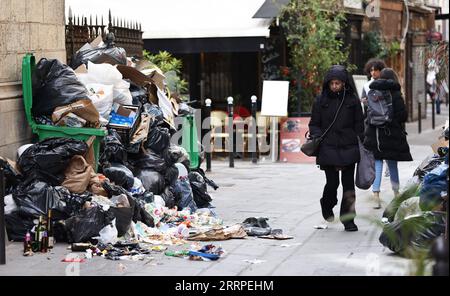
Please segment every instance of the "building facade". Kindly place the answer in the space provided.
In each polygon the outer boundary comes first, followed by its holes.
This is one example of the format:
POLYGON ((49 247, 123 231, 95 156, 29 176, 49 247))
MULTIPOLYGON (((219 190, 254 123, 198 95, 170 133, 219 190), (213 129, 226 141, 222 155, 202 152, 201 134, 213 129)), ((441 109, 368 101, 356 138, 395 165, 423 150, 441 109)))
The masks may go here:
POLYGON ((56 58, 64 62, 66 61, 65 40, 64 12, 65 4, 64 0, 0 0, 0 156, 15 159, 17 148, 24 144, 31 143, 31 131, 25 118, 25 114, 23 109, 21 75, 22 58, 26 53, 31 52, 35 54, 37 61, 42 57, 51 58, 56 58))

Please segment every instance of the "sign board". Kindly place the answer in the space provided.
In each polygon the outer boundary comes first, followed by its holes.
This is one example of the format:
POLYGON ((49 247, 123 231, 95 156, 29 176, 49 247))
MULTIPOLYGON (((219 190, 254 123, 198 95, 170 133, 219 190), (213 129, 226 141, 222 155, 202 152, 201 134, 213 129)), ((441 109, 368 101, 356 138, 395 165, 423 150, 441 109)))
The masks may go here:
POLYGON ((362 9, 363 7, 363 5, 362 0, 344 0, 344 7, 358 9, 362 9))
POLYGON ((281 121, 280 144, 280 161, 290 163, 315 163, 315 157, 309 157, 302 153, 300 148, 306 141, 305 135, 309 128, 308 126, 311 118, 300 117, 302 118, 296 118, 292 117, 290 118, 286 118, 281 121))
POLYGON ((264 116, 279 117, 283 117, 288 115, 288 107, 289 85, 289 81, 264 81, 263 90, 261 115, 264 116))
POLYGON ((361 99, 361 96, 364 88, 364 84, 368 82, 367 76, 363 75, 353 75, 353 79, 355 84, 357 93, 359 98, 361 99))

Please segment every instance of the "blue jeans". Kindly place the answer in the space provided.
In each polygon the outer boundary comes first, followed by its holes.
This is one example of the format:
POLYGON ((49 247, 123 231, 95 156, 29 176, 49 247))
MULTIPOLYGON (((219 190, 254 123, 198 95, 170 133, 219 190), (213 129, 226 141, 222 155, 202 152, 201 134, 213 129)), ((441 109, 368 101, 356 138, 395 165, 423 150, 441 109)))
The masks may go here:
MULTIPOLYGON (((398 172, 397 161, 391 160, 386 160, 389 169, 390 177, 392 188, 395 191, 399 191, 399 176, 398 172)), ((375 160, 375 173, 376 175, 375 180, 372 187, 372 191, 375 192, 380 192, 381 182, 382 178, 383 164, 383 160, 375 160)))

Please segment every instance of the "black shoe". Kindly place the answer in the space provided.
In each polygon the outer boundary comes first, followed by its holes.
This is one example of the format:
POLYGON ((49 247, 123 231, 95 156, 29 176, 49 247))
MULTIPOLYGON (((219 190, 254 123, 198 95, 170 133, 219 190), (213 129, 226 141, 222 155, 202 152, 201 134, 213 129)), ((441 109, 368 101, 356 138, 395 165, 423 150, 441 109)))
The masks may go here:
POLYGON ((322 213, 324 219, 328 222, 333 222, 335 217, 334 216, 333 210, 327 207, 323 204, 322 199, 320 201, 321 205, 322 213))
POLYGON ((358 228, 356 224, 352 221, 350 222, 348 222, 344 224, 345 230, 345 231, 352 232, 358 231, 358 228))

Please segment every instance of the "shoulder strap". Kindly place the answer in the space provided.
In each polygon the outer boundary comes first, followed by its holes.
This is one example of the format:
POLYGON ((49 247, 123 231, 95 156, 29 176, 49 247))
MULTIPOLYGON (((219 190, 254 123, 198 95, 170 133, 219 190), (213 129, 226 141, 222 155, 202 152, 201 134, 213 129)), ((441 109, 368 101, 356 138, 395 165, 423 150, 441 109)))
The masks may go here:
POLYGON ((344 93, 342 101, 340 105, 333 121, 330 125, 322 135, 320 138, 323 140, 323 139, 332 127, 336 121, 341 109, 343 105, 345 100, 346 92, 345 87, 344 89, 344 93))

